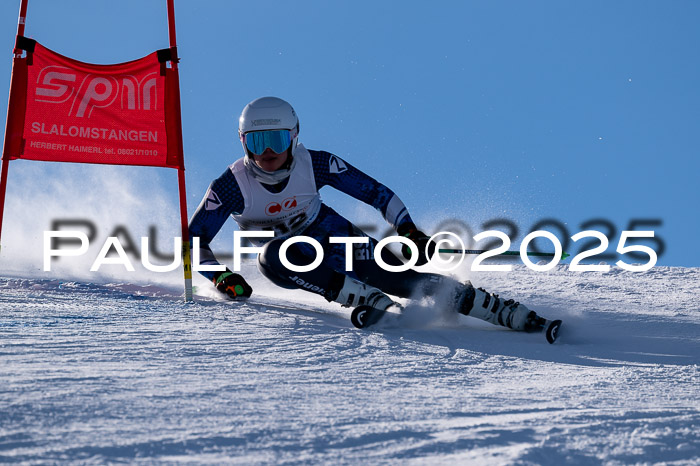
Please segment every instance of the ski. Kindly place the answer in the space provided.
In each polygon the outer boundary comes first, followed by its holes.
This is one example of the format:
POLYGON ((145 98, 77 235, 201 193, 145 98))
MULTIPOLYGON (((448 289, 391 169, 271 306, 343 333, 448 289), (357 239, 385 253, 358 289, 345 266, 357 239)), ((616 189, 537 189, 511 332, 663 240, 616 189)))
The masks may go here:
POLYGON ((559 335, 559 331, 562 324, 562 320, 550 320, 539 316, 532 310, 525 328, 525 332, 544 332, 548 343, 553 344, 557 339, 559 335))
POLYGON ((361 305, 353 310, 351 316, 351 323, 357 328, 366 328, 372 326, 382 319, 386 315, 387 311, 370 307, 366 305, 361 305))
POLYGON ((545 331, 545 335, 548 342, 552 344, 557 340, 559 333, 560 328, 562 324, 562 320, 557 320, 551 321, 547 320, 545 331))

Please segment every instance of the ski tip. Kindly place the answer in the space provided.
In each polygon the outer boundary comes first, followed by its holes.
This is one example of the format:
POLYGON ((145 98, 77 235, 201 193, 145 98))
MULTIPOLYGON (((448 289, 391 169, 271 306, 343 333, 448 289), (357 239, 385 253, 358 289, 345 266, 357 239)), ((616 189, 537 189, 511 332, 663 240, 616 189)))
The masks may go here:
POLYGON ((546 331, 546 338, 549 343, 552 344, 557 340, 559 333, 560 328, 562 324, 562 320, 554 320, 547 326, 546 331))
POLYGON ((353 325, 357 328, 364 328, 368 323, 369 318, 369 314, 372 308, 366 305, 362 305, 355 308, 352 312, 351 317, 351 321, 353 325))
POLYGON ((351 315, 351 321, 356 328, 366 328, 375 324, 386 314, 385 310, 377 309, 367 305, 361 305, 354 309, 351 315))

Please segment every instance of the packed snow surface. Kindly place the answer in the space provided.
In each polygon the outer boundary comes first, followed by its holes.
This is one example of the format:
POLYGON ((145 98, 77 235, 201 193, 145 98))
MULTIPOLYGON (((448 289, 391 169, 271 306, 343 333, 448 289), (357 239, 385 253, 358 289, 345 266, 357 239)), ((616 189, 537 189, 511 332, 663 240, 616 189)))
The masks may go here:
POLYGON ((700 464, 700 269, 656 267, 647 272, 573 273, 563 267, 544 273, 517 266, 513 272, 472 275, 473 284, 520 301, 548 317, 564 319, 560 341, 549 346, 543 335, 518 333, 439 309, 426 300, 409 304, 403 316, 392 315, 375 330, 357 330, 349 323, 349 311, 314 295, 277 289, 261 279, 254 284, 257 293, 247 302, 220 301, 203 285, 195 303, 182 303, 177 287, 116 283, 95 283, 4 277, 0 281, 0 462, 52 463, 65 461, 146 463, 179 461, 211 463, 270 464, 318 463, 341 464, 483 463, 494 464, 620 464, 637 463, 700 464))

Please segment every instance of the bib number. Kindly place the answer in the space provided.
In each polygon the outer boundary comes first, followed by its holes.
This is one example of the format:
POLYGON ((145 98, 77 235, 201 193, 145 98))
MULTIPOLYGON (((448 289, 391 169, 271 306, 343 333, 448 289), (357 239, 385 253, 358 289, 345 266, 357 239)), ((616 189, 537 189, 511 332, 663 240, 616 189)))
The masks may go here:
POLYGON ((305 223, 308 217, 305 211, 301 213, 296 215, 285 221, 279 223, 272 226, 264 227, 263 230, 274 231, 276 235, 285 236, 290 234, 294 232, 298 229, 305 223))

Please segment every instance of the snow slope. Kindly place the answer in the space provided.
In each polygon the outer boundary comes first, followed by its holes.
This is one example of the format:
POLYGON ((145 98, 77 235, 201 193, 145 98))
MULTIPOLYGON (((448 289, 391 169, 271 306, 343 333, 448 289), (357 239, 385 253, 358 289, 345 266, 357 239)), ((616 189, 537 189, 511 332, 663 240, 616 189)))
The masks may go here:
POLYGON ((3 277, 0 287, 0 460, 33 463, 122 461, 140 463, 180 461, 252 464, 345 463, 411 464, 415 463, 618 464, 639 463, 700 464, 700 304, 700 269, 657 267, 648 272, 571 273, 563 266, 546 274, 520 267, 508 274, 483 274, 471 277, 474 284, 522 301, 547 316, 566 320, 558 344, 548 346, 543 335, 522 334, 432 309, 428 301, 409 306, 404 316, 393 318, 376 331, 355 330, 348 321, 348 311, 312 295, 278 290, 260 279, 254 283, 257 294, 246 303, 222 302, 204 295, 194 304, 181 303, 178 288, 3 277))

